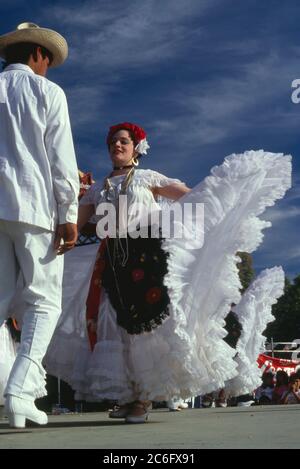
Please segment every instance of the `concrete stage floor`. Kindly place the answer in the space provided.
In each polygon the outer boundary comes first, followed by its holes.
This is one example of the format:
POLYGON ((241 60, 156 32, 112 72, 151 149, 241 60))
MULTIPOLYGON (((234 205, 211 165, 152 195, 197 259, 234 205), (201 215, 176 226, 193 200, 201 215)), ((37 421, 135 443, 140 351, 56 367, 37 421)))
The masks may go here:
POLYGON ((263 448, 267 449, 294 448, 300 448, 299 432, 300 428, 300 405, 282 406, 236 407, 203 409, 189 409, 178 412, 170 412, 166 409, 157 409, 150 412, 149 419, 146 424, 125 424, 123 420, 109 419, 107 413, 101 412, 94 413, 50 415, 47 427, 29 426, 22 430, 10 429, 7 421, 3 416, 3 407, 0 411, 0 448, 13 449, 27 448, 72 449, 76 448, 113 449, 186 449, 263 448))

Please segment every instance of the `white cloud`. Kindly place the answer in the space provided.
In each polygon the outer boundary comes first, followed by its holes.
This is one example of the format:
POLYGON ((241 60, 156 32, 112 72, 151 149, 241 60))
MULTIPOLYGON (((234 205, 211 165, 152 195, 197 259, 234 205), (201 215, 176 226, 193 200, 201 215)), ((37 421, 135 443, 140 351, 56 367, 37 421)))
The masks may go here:
POLYGON ((295 246, 290 248, 286 250, 285 251, 285 259, 288 260, 294 260, 299 259, 300 261, 300 247, 295 246))
POLYGON ((270 208, 263 217, 265 218, 273 223, 276 222, 281 222, 285 220, 299 217, 300 220, 300 207, 292 206, 286 206, 288 207, 280 208, 270 208))
MULTIPOLYGON (((162 99, 166 102, 166 107, 172 105, 179 111, 171 116, 173 132, 178 132, 183 128, 182 142, 189 146, 209 145, 219 143, 228 138, 232 139, 240 135, 244 135, 258 127, 274 133, 274 129, 280 128, 282 137, 287 139, 288 134, 295 138, 295 131, 299 126, 299 108, 290 102, 291 79, 298 68, 298 62, 296 57, 280 57, 276 54, 272 53, 263 57, 257 58, 246 65, 236 74, 225 74, 209 78, 207 82, 201 81, 201 85, 192 80, 187 83, 182 83, 181 88, 171 90, 169 95, 162 99), (286 107, 279 101, 286 97, 286 107)), ((159 126, 160 119, 156 122, 159 126)))
MULTIPOLYGON (((169 61, 189 54, 191 46, 196 46, 199 54, 208 48, 207 30, 192 21, 208 15, 223 1, 219 0, 207 0, 200 2, 193 0, 153 0, 124 2, 120 0, 109 2, 103 0, 93 1, 89 0, 75 7, 63 5, 51 7, 51 19, 61 24, 70 44, 70 60, 68 66, 72 71, 74 82, 84 81, 89 88, 88 94, 76 93, 76 84, 70 99, 71 107, 81 109, 79 113, 75 112, 77 128, 84 122, 92 122, 98 110, 103 111, 108 93, 112 92, 133 73, 140 77, 150 72, 169 61), (207 40, 201 41, 202 36, 207 40)), ((214 77, 210 74, 208 80, 197 84, 197 75, 189 77, 188 82, 174 83, 156 106, 162 107, 157 118, 151 116, 150 128, 164 140, 164 128, 167 137, 185 128, 181 143, 189 147, 216 144, 233 137, 244 134, 258 125, 265 128, 284 127, 286 132, 293 132, 298 123, 298 110, 296 105, 289 112, 274 104, 283 91, 290 86, 293 70, 297 70, 297 57, 280 57, 275 53, 266 53, 266 57, 261 52, 259 57, 240 66, 238 73, 233 60, 233 73, 227 70, 214 77), (163 111, 171 107, 169 119, 163 111)), ((216 51, 212 50, 210 60, 217 54, 233 51, 239 54, 246 54, 261 49, 260 40, 251 38, 247 40, 233 42, 229 35, 228 41, 224 40, 216 51)), ((48 18, 50 10, 45 10, 44 15, 48 18)), ((157 74, 154 79, 159 80, 157 74)))
POLYGON ((96 128, 101 114, 101 118, 103 118, 103 109, 105 105, 106 96, 110 91, 114 84, 108 84, 102 83, 90 85, 88 84, 76 84, 67 88, 66 89, 66 94, 68 99, 71 119, 72 121, 72 126, 77 130, 84 130, 84 128, 92 123, 96 128))
MULTIPOLYGON (((70 46, 70 59, 78 65, 83 59, 87 68, 97 65, 102 65, 104 74, 114 69, 128 69, 160 63, 168 58, 172 57, 184 49, 185 41, 190 35, 190 26, 188 20, 205 13, 209 9, 218 4, 222 0, 205 0, 200 3, 193 0, 166 0, 162 1, 154 0, 125 2, 118 0, 109 3, 101 0, 96 2, 86 1, 81 7, 51 6, 51 18, 62 25, 62 33, 67 35, 70 46)), ((45 19, 50 11, 46 10, 44 14, 45 19)))

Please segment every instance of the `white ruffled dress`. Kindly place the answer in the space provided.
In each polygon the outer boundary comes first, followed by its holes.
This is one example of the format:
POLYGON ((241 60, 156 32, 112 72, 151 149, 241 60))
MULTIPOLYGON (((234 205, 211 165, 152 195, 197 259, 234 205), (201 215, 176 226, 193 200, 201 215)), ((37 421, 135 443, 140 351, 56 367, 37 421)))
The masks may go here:
MULTIPOLYGON (((97 327, 97 344, 91 352, 86 330, 85 305, 98 245, 78 247, 66 255, 65 264, 63 303, 63 312, 45 359, 46 368, 49 373, 58 376, 70 384, 76 391, 76 398, 94 401, 105 399, 117 400, 121 403, 129 402, 137 399, 168 400, 175 396, 184 398, 209 392, 221 388, 238 374, 235 358, 236 352, 223 339, 227 334, 224 320, 233 303, 238 304, 240 300, 240 284, 237 266, 239 259, 236 255, 237 251, 253 252, 263 240, 262 230, 271 224, 257 217, 266 209, 283 196, 291 184, 291 157, 259 150, 227 157, 222 165, 213 168, 210 175, 177 203, 204 203, 204 243, 202 247, 192 245, 188 239, 165 238, 162 248, 168 252, 168 272, 164 280, 170 297, 169 316, 160 326, 150 332, 137 335, 130 335, 116 323, 116 314, 106 294, 102 294, 97 327)), ((176 182, 152 170, 137 170, 128 191, 129 199, 146 204, 154 203, 151 187, 161 187, 176 182)), ((106 197, 101 185, 95 184, 90 189, 82 203, 97 204, 106 197)), ((114 177, 111 181, 117 193, 121 187, 122 177, 114 177)), ((164 210, 163 200, 157 200, 157 204, 164 210)))

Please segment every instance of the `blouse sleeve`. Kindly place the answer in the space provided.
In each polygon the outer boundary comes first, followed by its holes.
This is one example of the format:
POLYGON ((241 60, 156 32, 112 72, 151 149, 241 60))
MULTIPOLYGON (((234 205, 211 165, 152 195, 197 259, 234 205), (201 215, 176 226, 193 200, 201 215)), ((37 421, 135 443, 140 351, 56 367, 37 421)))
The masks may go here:
POLYGON ((178 179, 170 178, 160 173, 155 171, 151 171, 151 177, 150 181, 151 187, 163 187, 174 184, 186 184, 178 179))

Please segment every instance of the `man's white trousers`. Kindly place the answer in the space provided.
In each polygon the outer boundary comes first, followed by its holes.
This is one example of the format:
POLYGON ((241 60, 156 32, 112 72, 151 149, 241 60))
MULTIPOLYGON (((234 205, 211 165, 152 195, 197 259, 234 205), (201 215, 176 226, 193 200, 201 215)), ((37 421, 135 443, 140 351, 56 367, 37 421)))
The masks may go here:
POLYGON ((14 314, 10 310, 12 301, 16 296, 17 290, 17 304, 21 305, 22 321, 21 341, 17 356, 8 380, 4 395, 8 394, 18 396, 28 400, 33 400, 46 394, 45 389, 45 372, 41 364, 57 323, 61 310, 63 263, 63 256, 56 256, 53 246, 54 240, 54 233, 32 225, 16 222, 0 220, 0 325, 9 314, 14 314))

